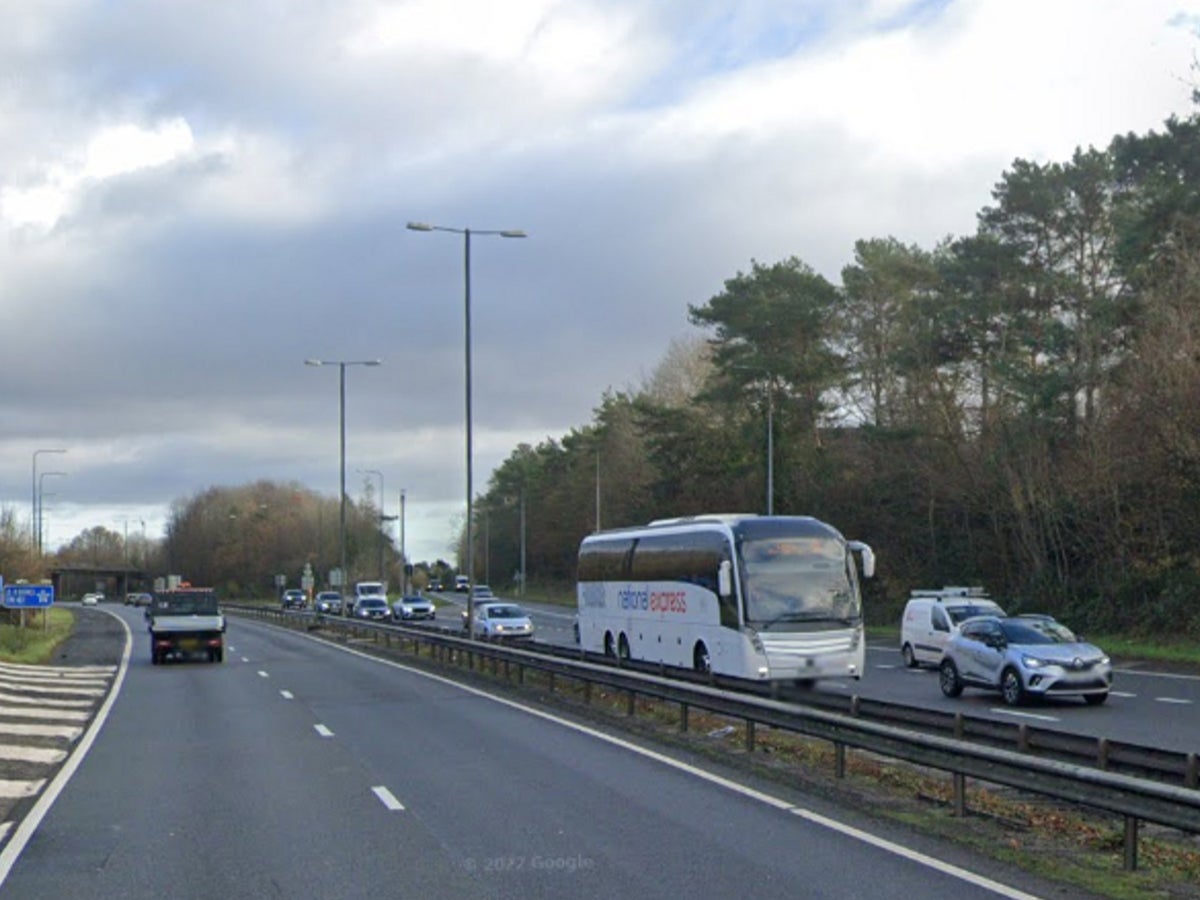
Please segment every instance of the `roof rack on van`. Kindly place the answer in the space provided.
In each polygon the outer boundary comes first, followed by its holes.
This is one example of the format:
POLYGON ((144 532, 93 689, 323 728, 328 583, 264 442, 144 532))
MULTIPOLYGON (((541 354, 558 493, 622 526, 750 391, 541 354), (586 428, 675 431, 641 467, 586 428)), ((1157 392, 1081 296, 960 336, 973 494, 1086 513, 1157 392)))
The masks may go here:
POLYGON ((940 589, 914 589, 910 591, 910 598, 923 598, 946 599, 957 598, 988 599, 988 594, 982 586, 947 586, 940 589))

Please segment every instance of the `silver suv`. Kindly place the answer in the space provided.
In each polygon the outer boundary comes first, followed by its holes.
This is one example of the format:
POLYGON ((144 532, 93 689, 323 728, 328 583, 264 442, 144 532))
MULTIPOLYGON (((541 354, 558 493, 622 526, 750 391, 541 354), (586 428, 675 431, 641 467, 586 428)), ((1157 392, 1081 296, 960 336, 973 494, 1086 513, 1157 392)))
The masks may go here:
POLYGON ((942 692, 948 697, 958 697, 966 686, 999 691, 1008 705, 1017 705, 1030 698, 1067 695, 1080 696, 1090 705, 1098 705, 1106 700, 1112 684, 1112 665, 1109 657, 1094 645, 1081 641, 1067 628, 1048 616, 985 616, 964 621, 959 632, 948 639, 939 668, 939 681, 942 692))

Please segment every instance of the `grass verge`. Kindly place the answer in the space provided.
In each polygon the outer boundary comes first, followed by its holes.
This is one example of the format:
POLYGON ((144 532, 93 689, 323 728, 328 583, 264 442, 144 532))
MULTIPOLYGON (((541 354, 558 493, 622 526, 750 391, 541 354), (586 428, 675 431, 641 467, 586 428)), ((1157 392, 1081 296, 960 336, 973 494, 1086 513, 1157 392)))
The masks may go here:
POLYGON ((9 612, 15 623, 0 623, 0 662, 35 665, 47 663, 54 651, 70 634, 74 626, 75 617, 73 611, 54 606, 45 610, 27 614, 27 623, 25 627, 15 624, 17 616, 9 612))

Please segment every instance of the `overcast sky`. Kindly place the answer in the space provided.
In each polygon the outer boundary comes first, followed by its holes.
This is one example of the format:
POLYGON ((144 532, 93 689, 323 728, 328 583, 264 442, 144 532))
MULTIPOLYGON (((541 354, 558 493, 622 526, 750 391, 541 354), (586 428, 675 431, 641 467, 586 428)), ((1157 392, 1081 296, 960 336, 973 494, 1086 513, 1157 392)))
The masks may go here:
POLYGON ((523 228, 527 241, 478 236, 471 243, 476 489, 520 441, 535 443, 588 423, 605 390, 635 387, 654 370, 672 339, 699 333, 687 323, 687 304, 705 302, 740 270, 796 255, 836 282, 858 239, 891 235, 930 248, 943 236, 970 234, 991 189, 1014 159, 1066 160, 1076 146, 1105 146, 1115 133, 1156 129, 1170 114, 1189 115, 1200 24, 1198 0, 334 0, 0 0, 0 495, 23 521, 30 515, 34 450, 65 448, 38 458, 38 470, 67 472, 44 480, 48 547, 95 525, 159 537, 171 502, 215 485, 290 479, 335 497, 338 483, 338 369, 305 367, 304 359, 384 360, 383 367, 347 369, 347 485, 360 497, 364 468, 384 472, 387 513, 407 489, 407 546, 413 559, 446 557, 465 506, 462 236, 405 230, 411 220, 473 230, 523 228))

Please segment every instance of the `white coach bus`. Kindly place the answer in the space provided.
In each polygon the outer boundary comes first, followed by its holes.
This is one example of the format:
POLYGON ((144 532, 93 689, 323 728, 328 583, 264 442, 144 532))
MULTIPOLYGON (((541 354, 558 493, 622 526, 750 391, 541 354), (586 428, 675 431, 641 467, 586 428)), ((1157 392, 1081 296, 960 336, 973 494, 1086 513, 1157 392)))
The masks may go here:
POLYGON ((874 575, 875 557, 869 545, 845 539, 834 527, 808 516, 704 515, 597 533, 583 539, 579 552, 577 586, 579 642, 583 650, 755 680, 809 682, 827 678, 862 677, 865 651, 861 596, 854 552, 860 553, 864 578, 874 575))

